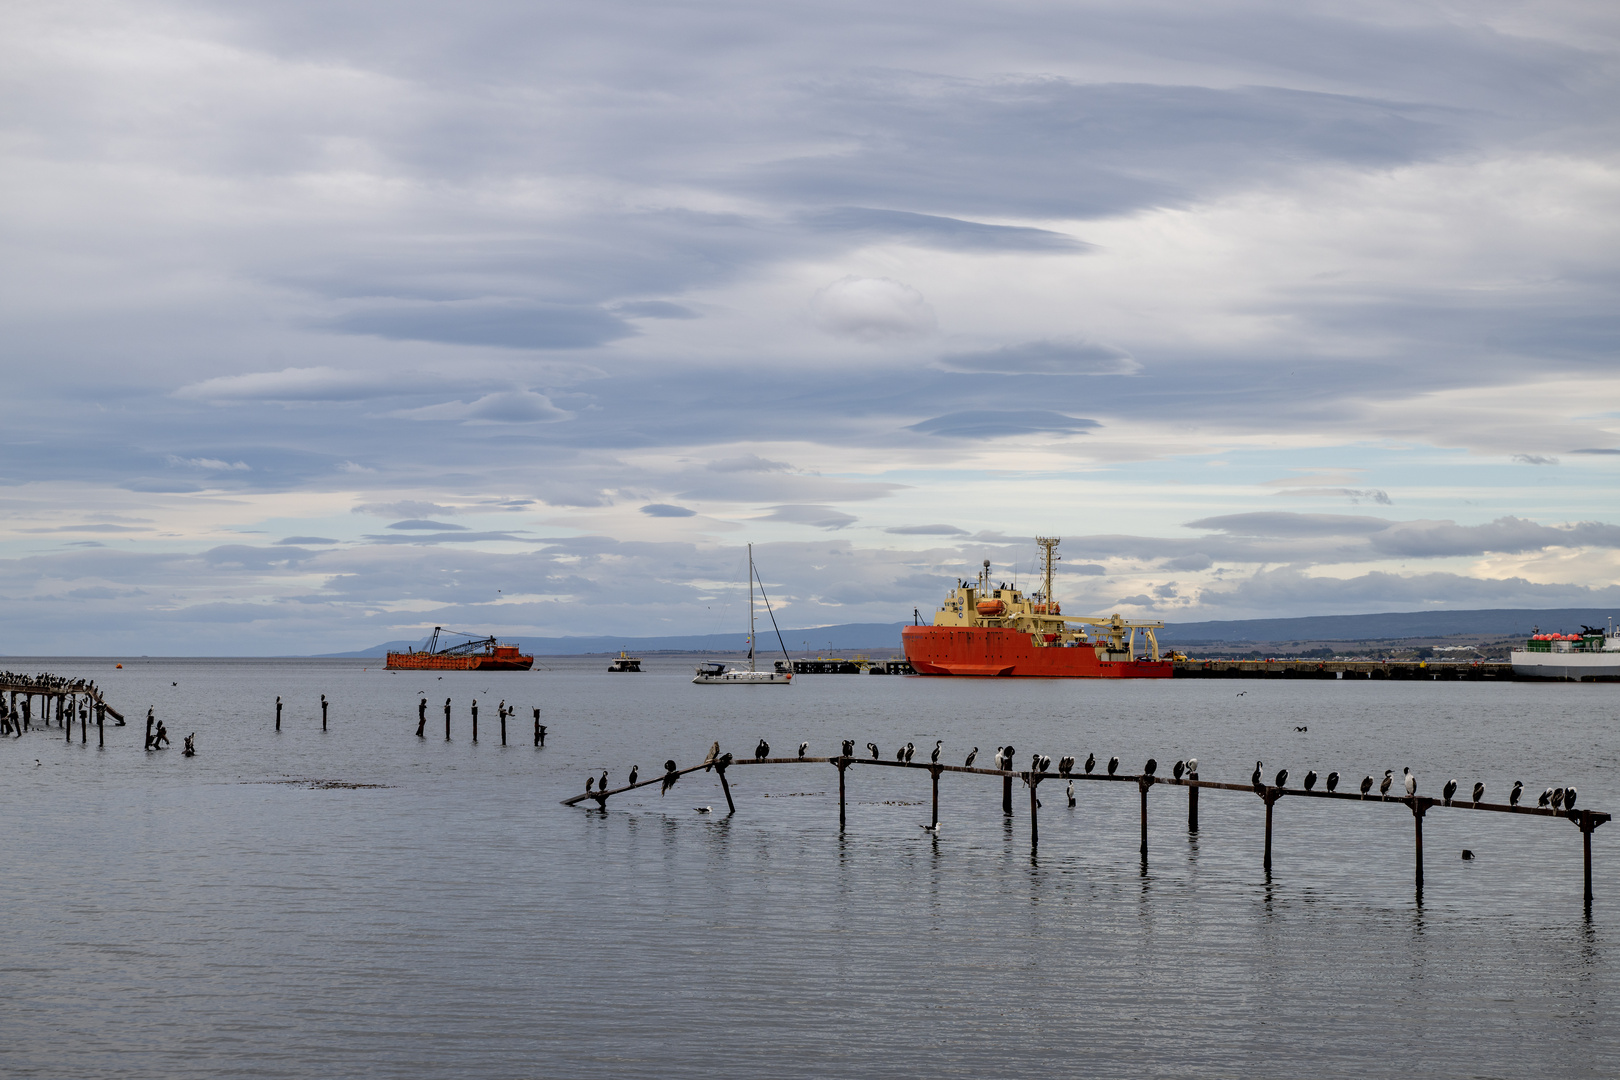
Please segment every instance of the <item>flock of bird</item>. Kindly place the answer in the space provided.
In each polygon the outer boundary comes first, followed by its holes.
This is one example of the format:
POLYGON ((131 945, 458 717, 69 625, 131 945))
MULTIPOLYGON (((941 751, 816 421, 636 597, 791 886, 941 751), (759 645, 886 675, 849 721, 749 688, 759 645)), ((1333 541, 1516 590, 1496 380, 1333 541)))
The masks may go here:
MULTIPOLYGON (((1536 805, 1561 812, 1574 810, 1578 795, 1575 786, 1546 788, 1536 805)), ((1396 782, 1393 770, 1386 770, 1380 782, 1369 773, 1360 781, 1360 795, 1365 798, 1377 782, 1380 796, 1388 796, 1396 782)), ((997 747, 992 763, 996 771, 1014 770, 1014 746, 997 747)), ((716 741, 703 761, 706 770, 717 765, 725 769, 734 759, 732 753, 721 755, 716 741)), ((1171 771, 1176 780, 1198 773, 1198 758, 1175 761, 1171 771)), ((1030 759, 1030 772, 1049 773, 1053 766, 1052 757, 1035 752, 1030 759)), ((666 794, 679 778, 676 761, 667 760, 660 794, 666 794)), ((1401 784, 1405 797, 1416 797, 1417 779, 1409 768, 1402 768, 1401 784)), ((1056 772, 1064 778, 1075 774, 1076 758, 1069 754, 1058 759, 1056 772)), ((1449 806, 1457 799, 1458 781, 1452 778, 1441 787, 1443 804, 1449 806)), ((586 792, 608 790, 609 777, 605 768, 599 778, 587 777, 586 792)), ((1257 794, 1265 791, 1263 761, 1257 761, 1250 780, 1257 794)), ((909 741, 895 750, 894 761, 910 763, 917 749, 909 741)), ((1515 781, 1508 795, 1509 806, 1518 807, 1524 790, 1522 781, 1515 781)), ((762 737, 755 747, 754 759, 762 761, 770 757, 771 745, 762 737)), ((1319 778, 1315 769, 1307 771, 1303 779, 1304 791, 1314 791, 1319 778)), ((1332 770, 1325 779, 1325 791, 1336 792, 1341 774, 1332 770)), ((1482 803, 1486 788, 1482 781, 1472 785, 1472 804, 1482 803)), ((1275 773, 1273 788, 1285 788, 1290 772, 1285 768, 1275 773)), ((884 756, 876 742, 866 742, 869 760, 881 760, 884 756)), ((1083 775, 1092 775, 1097 765, 1096 754, 1088 754, 1083 766, 1083 775)), ((855 759, 855 740, 842 740, 841 755, 855 759)), ((937 765, 943 753, 943 740, 937 740, 928 758, 937 765)), ((1142 768, 1143 776, 1156 776, 1158 761, 1150 757, 1142 768)), ((1112 756, 1105 765, 1107 775, 1115 776, 1120 766, 1119 756, 1112 756)), ((963 766, 972 769, 980 749, 975 746, 966 754, 963 766)), ((640 776, 638 767, 630 768, 628 786, 636 785, 640 776)), ((804 759, 809 749, 808 741, 798 744, 797 759, 804 759)), ((1072 780, 1067 790, 1071 807, 1075 802, 1072 780)))

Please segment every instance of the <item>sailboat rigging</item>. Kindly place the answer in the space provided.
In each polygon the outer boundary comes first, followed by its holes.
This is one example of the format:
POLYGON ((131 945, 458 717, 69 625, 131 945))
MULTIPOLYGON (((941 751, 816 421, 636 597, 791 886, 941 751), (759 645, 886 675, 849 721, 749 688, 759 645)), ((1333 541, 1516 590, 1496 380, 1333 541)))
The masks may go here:
POLYGON ((792 677, 792 666, 762 582, 758 575, 752 557, 752 543, 748 547, 749 631, 748 640, 747 669, 729 667, 721 661, 706 662, 697 666, 694 683, 716 685, 762 685, 767 684, 790 685, 792 677), (756 627, 754 597, 754 587, 756 579, 783 652, 784 660, 775 661, 771 670, 761 671, 756 668, 756 627))

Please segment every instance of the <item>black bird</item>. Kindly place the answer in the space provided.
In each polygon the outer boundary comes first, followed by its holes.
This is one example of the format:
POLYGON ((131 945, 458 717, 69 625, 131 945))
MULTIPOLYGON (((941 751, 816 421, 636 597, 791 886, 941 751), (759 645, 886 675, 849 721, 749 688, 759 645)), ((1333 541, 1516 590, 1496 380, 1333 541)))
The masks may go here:
POLYGON ((1577 789, 1572 786, 1566 789, 1565 794, 1564 805, 1566 810, 1573 810, 1575 805, 1577 794, 1577 789))
POLYGON ((665 774, 662 780, 661 797, 678 781, 677 768, 676 762, 672 759, 665 762, 665 774))
POLYGON ((931 761, 937 764, 940 758, 943 744, 942 740, 936 740, 936 745, 931 754, 931 761))
POLYGON ((1107 771, 1110 776, 1114 775, 1117 771, 1119 764, 1119 758, 1116 756, 1111 756, 1107 766, 1107 771))
POLYGON ((912 760, 914 752, 914 745, 909 742, 905 745, 904 760, 909 763, 912 760))
POLYGON ((1144 766, 1144 774, 1148 776, 1153 776, 1156 772, 1158 761, 1154 758, 1149 758, 1144 766))
POLYGON ((966 758, 964 763, 964 767, 972 767, 978 751, 976 745, 969 753, 966 758))
POLYGON ((1052 762, 1050 756, 1042 755, 1040 759, 1039 771, 1045 773, 1050 771, 1052 762))
POLYGON ((1335 770, 1328 775, 1326 782, 1326 787, 1329 792, 1335 791, 1339 780, 1339 775, 1335 770))
POLYGON ((1561 810, 1565 795, 1565 789, 1560 787, 1554 790, 1551 801, 1552 808, 1555 810, 1561 810))
POLYGON ((601 791, 605 791, 608 785, 608 773, 606 769, 604 770, 598 784, 598 789, 601 791))
POLYGON ((896 755, 896 762, 902 762, 905 760, 905 746, 901 746, 897 748, 896 755))
POLYGON ((1368 794, 1372 787, 1374 778, 1370 775, 1366 775, 1360 785, 1360 792, 1363 798, 1368 794))
POLYGON ((1185 762, 1181 760, 1177 760, 1174 764, 1172 770, 1174 778, 1178 780, 1182 778, 1185 768, 1185 762))
POLYGON ((1380 792, 1382 796, 1387 796, 1389 790, 1393 783, 1393 775, 1392 770, 1387 770, 1380 784, 1380 792))
POLYGON ((1258 791, 1262 788, 1262 776, 1263 762, 1257 761, 1256 766, 1251 776, 1251 783, 1253 788, 1258 791))
POLYGON ((872 760, 877 760, 880 756, 879 748, 877 746, 874 742, 868 742, 866 745, 870 753, 872 760))
POLYGON ((1296 732, 1308 732, 1308 727, 1306 726, 1295 726, 1296 732))
POLYGON ((842 756, 848 757, 852 757, 854 752, 855 746, 854 740, 843 740, 842 747, 842 756))
POLYGON ((1095 754, 1089 754, 1084 765, 1084 772, 1088 775, 1093 772, 1095 765, 1095 754))
POLYGON ((1481 782, 1476 782, 1472 790, 1474 804, 1478 804, 1482 800, 1485 789, 1485 785, 1481 782))
POLYGON ((755 750, 755 756, 756 760, 761 760, 769 756, 770 748, 769 744, 762 738, 758 743, 755 750))
POLYGON ((1305 790, 1309 791, 1314 789, 1315 784, 1317 780, 1317 773, 1313 770, 1308 770, 1303 782, 1305 790))
POLYGON ((1474 853, 1469 849, 1462 849, 1461 856, 1462 860, 1467 861, 1475 859, 1474 853))
POLYGON ((1444 805, 1450 805, 1458 786, 1457 782, 1454 778, 1447 781, 1442 788, 1442 797, 1444 805))
POLYGON ((629 773, 628 781, 629 785, 634 786, 638 780, 638 766, 633 766, 629 773))
POLYGON ((1553 789, 1548 787, 1541 795, 1538 800, 1538 807, 1547 807, 1550 803, 1553 793, 1553 789))
POLYGON ((1515 781, 1509 796, 1510 806, 1517 806, 1522 795, 1523 788, 1522 781, 1515 781))
POLYGON ((803 759, 806 755, 808 747, 808 742, 801 742, 798 749, 798 758, 803 759))
POLYGON ((585 787, 586 792, 590 793, 593 789, 595 778, 594 776, 588 776, 585 787))
POLYGON ((1075 765, 1075 758, 1071 755, 1067 755, 1060 758, 1058 765, 1058 770, 1061 775, 1066 776, 1071 774, 1075 765))
POLYGON ((1278 771, 1275 780, 1275 786, 1280 788, 1285 787, 1288 776, 1288 771, 1286 768, 1278 771))

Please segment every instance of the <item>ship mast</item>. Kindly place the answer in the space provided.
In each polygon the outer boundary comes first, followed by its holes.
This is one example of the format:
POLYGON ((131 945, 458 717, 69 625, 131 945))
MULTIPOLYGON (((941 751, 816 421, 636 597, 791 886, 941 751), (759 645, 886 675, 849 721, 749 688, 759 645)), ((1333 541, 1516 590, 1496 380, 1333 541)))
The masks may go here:
POLYGON ((753 598, 754 573, 752 559, 752 546, 750 542, 747 546, 748 556, 749 614, 750 618, 749 651, 748 656, 750 673, 755 671, 755 616, 753 598))
POLYGON ((1048 612, 1052 612, 1053 596, 1053 564, 1059 557, 1054 554, 1054 549, 1060 542, 1060 538, 1054 537, 1036 537, 1036 543, 1043 548, 1044 558, 1044 584, 1043 601, 1048 612))

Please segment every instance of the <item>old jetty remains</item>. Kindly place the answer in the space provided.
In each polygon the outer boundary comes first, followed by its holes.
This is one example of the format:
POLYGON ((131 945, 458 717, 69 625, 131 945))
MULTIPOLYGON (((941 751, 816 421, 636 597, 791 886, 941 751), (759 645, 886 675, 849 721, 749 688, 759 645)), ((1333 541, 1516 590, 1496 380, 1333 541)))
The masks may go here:
MULTIPOLYGON (((1013 812, 1013 780, 1022 782, 1028 788, 1031 848, 1039 847, 1038 785, 1046 781, 1123 783, 1139 788, 1141 829, 1140 852, 1144 867, 1147 863, 1149 791, 1162 784, 1187 790, 1187 829, 1197 833, 1201 790, 1247 792, 1262 799, 1265 806, 1263 868, 1269 877, 1272 867, 1272 827, 1274 807, 1285 798, 1330 799, 1337 806, 1399 803, 1413 814, 1416 901, 1423 903, 1423 821, 1431 809, 1513 814, 1531 818, 1567 820, 1579 830, 1584 848, 1584 908, 1589 915, 1593 901, 1591 835, 1612 815, 1588 809, 1559 808, 1486 802, 1455 798, 1449 789, 1444 799, 1408 794, 1370 794, 1370 776, 1359 792, 1314 789, 1315 773, 1307 775, 1311 788, 1285 786, 1287 772, 1278 774, 1279 784, 1267 785, 1257 771, 1250 783, 1231 783, 1202 780, 1196 770, 1196 760, 1176 763, 1172 777, 1157 776, 1157 761, 1150 758, 1139 774, 1116 773, 1118 758, 1110 762, 1106 773, 1093 773, 1089 759, 1084 772, 1074 771, 1073 758, 1063 758, 1056 772, 1050 770, 1050 758, 1039 757, 1039 767, 1025 770, 882 759, 875 751, 869 758, 846 754, 834 757, 736 757, 728 753, 684 769, 672 767, 662 774, 612 789, 588 791, 561 801, 566 807, 592 801, 603 811, 612 796, 658 783, 667 790, 683 775, 712 768, 718 775, 730 814, 737 811, 725 772, 732 767, 763 765, 803 766, 829 763, 839 771, 839 832, 844 832, 846 821, 846 772, 854 766, 926 770, 932 777, 932 821, 926 828, 937 830, 939 823, 940 776, 949 773, 996 777, 1002 780, 1002 808, 1005 815, 1013 812)), ((1004 763, 1011 763, 1014 747, 1003 747, 1004 763)))
POLYGON ((23 731, 32 727, 36 717, 41 727, 51 727, 51 711, 54 704, 56 723, 63 728, 66 741, 71 742, 75 716, 80 722, 81 742, 87 742, 89 725, 93 713, 98 732, 98 746, 104 746, 105 717, 110 714, 121 723, 124 716, 105 702, 99 687, 93 682, 41 673, 32 675, 4 672, 0 674, 0 705, 5 707, 0 714, 0 732, 20 737, 23 731), (40 700, 37 714, 33 705, 36 698, 40 700))
POLYGON ((1270 659, 1218 660, 1178 659, 1173 663, 1173 678, 1338 679, 1426 681, 1511 681, 1514 677, 1513 664, 1501 661, 1399 661, 1276 658, 1270 659))

